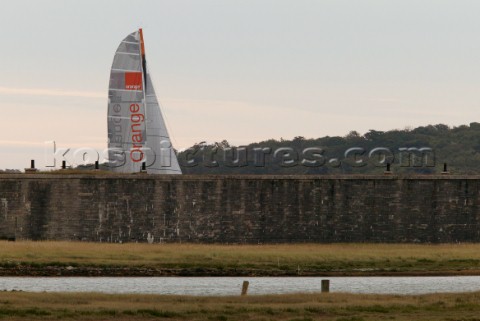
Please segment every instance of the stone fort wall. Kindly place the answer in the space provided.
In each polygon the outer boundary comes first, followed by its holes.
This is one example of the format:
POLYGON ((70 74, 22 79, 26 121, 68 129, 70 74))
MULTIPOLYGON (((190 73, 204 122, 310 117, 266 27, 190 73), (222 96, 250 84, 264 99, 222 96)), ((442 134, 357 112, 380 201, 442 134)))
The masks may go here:
POLYGON ((125 175, 82 174, 78 175, 26 174, 2 174, 0 178, 0 238, 39 240, 73 240, 111 242, 148 242, 259 243, 322 242, 480 242, 480 176, 430 175, 426 176, 400 177, 394 175, 372 176, 157 176, 143 174, 125 175))

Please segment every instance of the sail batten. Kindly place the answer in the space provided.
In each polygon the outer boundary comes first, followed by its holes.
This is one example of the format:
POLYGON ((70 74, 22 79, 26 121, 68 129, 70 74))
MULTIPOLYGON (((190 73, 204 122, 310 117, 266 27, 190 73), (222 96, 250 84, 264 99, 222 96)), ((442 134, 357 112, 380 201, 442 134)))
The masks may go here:
POLYGON ((128 35, 120 44, 115 54, 110 75, 108 112, 109 167, 113 172, 128 173, 139 172, 145 161, 147 168, 147 173, 156 174, 181 174, 181 170, 173 148, 161 113, 156 95, 147 69, 142 29, 128 35))

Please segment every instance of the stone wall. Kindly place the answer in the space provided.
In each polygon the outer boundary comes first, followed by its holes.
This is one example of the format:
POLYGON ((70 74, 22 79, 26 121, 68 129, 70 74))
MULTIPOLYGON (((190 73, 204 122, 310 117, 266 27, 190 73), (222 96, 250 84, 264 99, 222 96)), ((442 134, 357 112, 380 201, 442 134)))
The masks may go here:
POLYGON ((479 206, 480 202, 480 176, 453 176, 449 175, 405 177, 398 177, 394 175, 373 176, 156 176, 143 174, 127 175, 80 175, 0 174, 0 238, 9 238, 39 240, 75 240, 113 242, 173 242, 238 243, 323 242, 480 242, 479 206))

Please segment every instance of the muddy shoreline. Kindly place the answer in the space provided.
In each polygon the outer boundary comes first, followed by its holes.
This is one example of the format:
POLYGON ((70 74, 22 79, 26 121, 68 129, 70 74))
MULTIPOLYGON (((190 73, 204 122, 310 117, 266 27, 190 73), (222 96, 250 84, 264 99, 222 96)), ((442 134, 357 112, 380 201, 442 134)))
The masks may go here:
POLYGON ((476 276, 480 275, 480 270, 450 270, 428 271, 397 271, 375 270, 344 270, 340 271, 282 270, 240 269, 191 268, 187 269, 142 267, 109 267, 87 266, 45 266, 17 265, 12 267, 0 267, 0 277, 80 277, 232 277, 247 276, 251 277, 260 276, 258 277, 307 276, 476 276))

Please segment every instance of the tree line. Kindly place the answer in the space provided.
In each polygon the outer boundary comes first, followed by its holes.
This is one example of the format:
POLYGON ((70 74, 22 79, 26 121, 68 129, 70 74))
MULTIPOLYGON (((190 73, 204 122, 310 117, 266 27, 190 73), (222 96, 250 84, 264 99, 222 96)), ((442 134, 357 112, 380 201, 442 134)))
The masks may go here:
POLYGON ((405 174, 430 174, 443 172, 445 162, 449 172, 457 174, 472 174, 480 172, 480 123, 474 123, 453 127, 443 124, 432 125, 386 131, 370 130, 362 135, 354 130, 343 136, 328 136, 317 138, 307 138, 300 136, 289 139, 272 139, 241 146, 233 146, 226 140, 213 143, 200 142, 189 148, 177 153, 178 158, 184 174, 279 174, 283 175, 306 174, 381 174, 387 169, 387 162, 394 173, 405 174))

